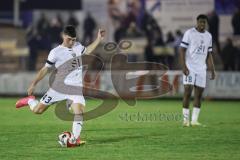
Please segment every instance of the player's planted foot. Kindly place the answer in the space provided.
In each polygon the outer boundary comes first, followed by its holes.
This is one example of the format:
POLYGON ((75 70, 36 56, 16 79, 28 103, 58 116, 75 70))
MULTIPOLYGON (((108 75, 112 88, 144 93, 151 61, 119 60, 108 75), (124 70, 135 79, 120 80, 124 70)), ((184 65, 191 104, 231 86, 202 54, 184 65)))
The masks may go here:
POLYGON ((31 99, 35 99, 35 96, 27 96, 29 97, 22 98, 16 102, 16 108, 19 108, 24 107, 28 105, 28 101, 31 99))
POLYGON ((190 122, 188 121, 184 121, 183 123, 183 127, 189 127, 190 126, 190 122))
POLYGON ((79 146, 82 145, 86 143, 86 141, 84 141, 79 138, 76 140, 76 144, 79 146))
MULTIPOLYGON (((75 143, 70 143, 68 140, 67 145, 67 147, 70 148, 80 146, 85 144, 87 142, 85 141, 80 140, 80 138, 78 138, 75 143)), ((64 144, 60 141, 59 142, 59 143, 63 148, 64 144)))
POLYGON ((197 121, 192 121, 191 123, 191 127, 192 125, 193 127, 196 126, 200 126, 204 127, 206 126, 202 124, 197 121))

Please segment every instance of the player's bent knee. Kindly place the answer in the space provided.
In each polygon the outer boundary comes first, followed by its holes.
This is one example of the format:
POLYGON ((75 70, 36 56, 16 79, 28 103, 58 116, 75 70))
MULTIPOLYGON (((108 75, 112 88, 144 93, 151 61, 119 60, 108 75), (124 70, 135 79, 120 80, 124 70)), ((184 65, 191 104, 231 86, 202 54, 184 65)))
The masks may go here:
POLYGON ((46 110, 46 106, 40 103, 40 104, 33 109, 33 113, 37 114, 41 114, 46 110))
POLYGON ((44 111, 38 108, 37 108, 33 110, 33 113, 38 114, 42 114, 44 111))
POLYGON ((76 104, 72 104, 72 106, 71 106, 73 110, 73 113, 77 115, 82 114, 84 111, 84 105, 77 103, 78 104, 74 103, 76 104))
POLYGON ((37 114, 41 114, 44 113, 40 110, 33 110, 33 113, 37 114))

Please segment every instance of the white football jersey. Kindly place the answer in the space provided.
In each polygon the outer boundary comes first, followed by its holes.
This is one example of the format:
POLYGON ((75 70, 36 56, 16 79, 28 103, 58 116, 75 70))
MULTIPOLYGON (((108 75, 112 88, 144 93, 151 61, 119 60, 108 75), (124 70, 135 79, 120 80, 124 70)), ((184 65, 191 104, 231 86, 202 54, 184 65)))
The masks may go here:
POLYGON ((47 67, 51 67, 55 66, 57 68, 65 63, 69 61, 72 61, 69 63, 72 63, 72 68, 67 69, 70 71, 71 71, 66 78, 65 77, 64 83, 68 85, 78 86, 82 86, 82 63, 81 58, 80 61, 78 57, 78 59, 75 58, 84 54, 86 50, 87 49, 78 42, 76 42, 72 48, 68 48, 63 46, 64 45, 60 45, 50 51, 47 61, 45 65, 47 67))
POLYGON ((197 30, 196 28, 192 28, 188 30, 187 30, 184 35, 181 43, 180 46, 187 49, 186 54, 185 61, 187 66, 189 70, 195 73, 202 73, 206 72, 207 67, 206 63, 206 59, 209 52, 212 52, 212 38, 211 34, 207 31, 206 31, 202 33, 198 31, 197 30))

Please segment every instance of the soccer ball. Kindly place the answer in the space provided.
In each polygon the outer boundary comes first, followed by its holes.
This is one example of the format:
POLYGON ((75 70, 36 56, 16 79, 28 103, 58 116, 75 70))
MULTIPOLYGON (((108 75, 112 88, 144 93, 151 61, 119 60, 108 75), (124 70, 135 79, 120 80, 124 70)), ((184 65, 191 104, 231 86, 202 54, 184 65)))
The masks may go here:
POLYGON ((66 132, 61 133, 58 137, 58 141, 62 148, 63 147, 72 147, 75 143, 76 145, 76 140, 73 134, 70 132, 64 131, 66 132))

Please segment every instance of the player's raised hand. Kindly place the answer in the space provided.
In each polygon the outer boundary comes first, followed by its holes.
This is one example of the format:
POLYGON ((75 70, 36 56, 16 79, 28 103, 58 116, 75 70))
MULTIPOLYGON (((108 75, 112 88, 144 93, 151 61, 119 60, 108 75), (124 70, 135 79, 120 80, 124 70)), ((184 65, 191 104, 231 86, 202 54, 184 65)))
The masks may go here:
POLYGON ((101 29, 99 29, 98 32, 98 37, 97 35, 98 39, 103 40, 105 35, 105 30, 101 29))
POLYGON ((183 67, 183 71, 184 75, 188 76, 189 75, 189 71, 187 67, 185 67, 187 66, 183 67))
POLYGON ((216 78, 216 74, 214 70, 213 72, 212 70, 210 80, 214 80, 216 78))
POLYGON ((29 96, 34 94, 33 93, 33 92, 35 88, 32 84, 28 89, 27 91, 29 96))

